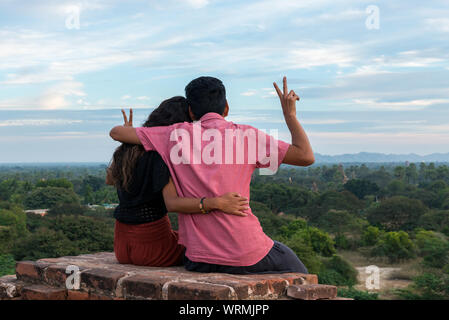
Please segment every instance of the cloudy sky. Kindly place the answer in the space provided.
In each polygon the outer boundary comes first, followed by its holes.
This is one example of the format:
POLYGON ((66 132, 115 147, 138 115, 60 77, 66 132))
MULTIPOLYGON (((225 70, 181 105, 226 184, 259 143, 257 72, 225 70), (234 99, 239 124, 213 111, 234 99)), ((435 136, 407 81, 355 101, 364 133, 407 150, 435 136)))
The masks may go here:
POLYGON ((278 128, 281 139, 289 140, 288 131, 282 121, 282 113, 272 87, 272 81, 281 81, 283 74, 288 77, 290 85, 301 97, 297 114, 308 133, 316 152, 328 154, 371 152, 424 154, 449 151, 449 0, 414 1, 308 0, 165 0, 85 0, 0 0, 0 162, 108 161, 116 144, 108 136, 109 129, 120 122, 119 110, 123 105, 136 108, 138 123, 165 98, 183 94, 185 85, 196 76, 209 75, 222 79, 227 89, 232 121, 251 124, 264 129, 278 128))

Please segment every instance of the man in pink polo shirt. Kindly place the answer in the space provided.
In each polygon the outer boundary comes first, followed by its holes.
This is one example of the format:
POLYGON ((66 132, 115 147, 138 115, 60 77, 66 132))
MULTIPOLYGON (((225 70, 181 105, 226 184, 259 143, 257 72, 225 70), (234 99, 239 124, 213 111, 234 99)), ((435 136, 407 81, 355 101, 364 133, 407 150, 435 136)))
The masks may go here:
POLYGON ((195 123, 180 123, 166 127, 136 128, 119 126, 112 129, 110 134, 112 138, 121 142, 142 144, 147 151, 154 150, 158 152, 169 168, 178 196, 189 198, 201 198, 199 205, 203 214, 179 214, 179 242, 186 247, 185 266, 188 270, 205 272, 250 273, 295 272, 308 273, 306 268, 290 248, 269 238, 264 232, 256 216, 248 208, 244 217, 228 215, 220 211, 207 211, 207 199, 229 192, 235 192, 249 199, 251 177, 255 169, 264 168, 275 172, 282 163, 301 166, 307 166, 314 162, 313 152, 306 134, 296 118, 296 102, 300 98, 292 91, 288 92, 285 76, 283 92, 274 84, 280 99, 287 125, 292 135, 292 144, 275 139, 271 136, 251 126, 237 124, 225 120, 229 110, 224 86, 220 80, 210 77, 201 77, 192 81, 186 88, 186 97, 189 103, 191 116, 195 123))

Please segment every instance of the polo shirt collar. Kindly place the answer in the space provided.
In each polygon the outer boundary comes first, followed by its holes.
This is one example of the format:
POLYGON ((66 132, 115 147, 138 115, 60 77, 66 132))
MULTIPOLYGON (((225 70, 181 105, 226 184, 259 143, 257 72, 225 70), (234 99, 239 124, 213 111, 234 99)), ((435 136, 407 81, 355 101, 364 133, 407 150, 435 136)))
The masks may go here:
POLYGON ((210 113, 207 113, 200 118, 200 121, 205 121, 213 119, 222 120, 224 120, 223 116, 222 116, 217 113, 213 112, 208 112, 210 113))

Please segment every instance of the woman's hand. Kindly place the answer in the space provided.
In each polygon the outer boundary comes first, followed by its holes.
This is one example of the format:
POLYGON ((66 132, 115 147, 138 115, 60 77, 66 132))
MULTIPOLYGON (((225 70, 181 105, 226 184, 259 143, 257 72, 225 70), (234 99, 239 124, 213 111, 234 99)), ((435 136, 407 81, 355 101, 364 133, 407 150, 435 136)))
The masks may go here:
POLYGON ((235 215, 240 216, 247 216, 247 213, 245 213, 249 208, 249 203, 247 198, 241 196, 237 193, 230 192, 232 193, 227 193, 219 197, 211 198, 205 198, 205 209, 212 208, 217 209, 227 214, 235 215), (209 206, 207 205, 209 201, 209 206))
POLYGON ((126 113, 124 109, 121 110, 123 116, 124 122, 124 126, 117 126, 111 129, 110 133, 110 137, 114 140, 124 143, 139 145, 142 145, 142 143, 137 135, 136 130, 133 126, 133 111, 134 110, 130 109, 129 120, 128 119, 126 113))
POLYGON ((296 118, 296 101, 299 101, 300 99, 292 89, 289 93, 288 91, 287 84, 287 80, 285 76, 283 79, 283 92, 281 92, 281 91, 275 82, 273 84, 279 97, 281 104, 283 110, 284 116, 295 116, 296 118))
POLYGON ((128 119, 126 113, 124 109, 121 110, 124 120, 124 126, 127 127, 133 127, 133 110, 132 108, 130 109, 129 120, 128 119))

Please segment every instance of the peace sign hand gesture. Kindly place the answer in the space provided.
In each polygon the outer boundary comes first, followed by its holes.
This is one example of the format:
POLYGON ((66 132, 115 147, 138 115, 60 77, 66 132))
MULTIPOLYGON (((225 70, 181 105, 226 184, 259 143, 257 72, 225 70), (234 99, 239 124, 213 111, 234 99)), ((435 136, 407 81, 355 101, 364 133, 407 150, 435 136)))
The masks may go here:
POLYGON ((300 99, 292 89, 289 93, 288 91, 287 84, 287 80, 285 76, 284 75, 283 82, 283 91, 282 93, 278 86, 275 82, 273 84, 279 97, 282 107, 284 115, 285 116, 295 116, 296 118, 296 101, 299 101, 300 99))
POLYGON ((133 125, 133 109, 131 108, 130 107, 129 120, 128 119, 126 113, 124 109, 121 110, 124 120, 124 126, 127 127, 132 127, 133 125))

